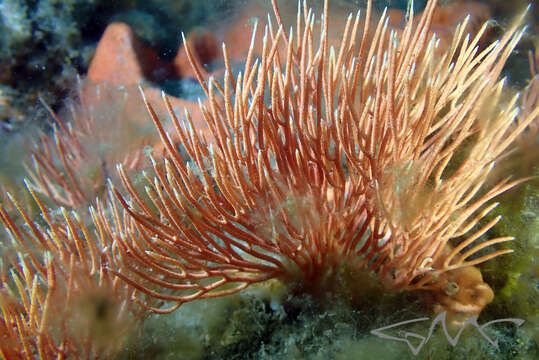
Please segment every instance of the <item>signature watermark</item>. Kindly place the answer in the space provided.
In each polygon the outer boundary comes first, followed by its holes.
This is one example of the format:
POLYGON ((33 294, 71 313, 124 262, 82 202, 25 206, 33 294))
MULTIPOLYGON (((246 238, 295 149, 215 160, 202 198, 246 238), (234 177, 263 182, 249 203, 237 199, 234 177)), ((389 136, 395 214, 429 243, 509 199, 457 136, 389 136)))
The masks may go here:
POLYGON ((491 344, 496 347, 498 347, 498 341, 490 338, 484 331, 484 329, 493 324, 507 322, 514 323, 517 327, 523 324, 526 320, 515 318, 508 318, 493 320, 482 325, 479 325, 477 321, 477 316, 474 316, 468 319, 461 327, 458 331, 455 337, 451 337, 447 330, 446 319, 446 312, 442 312, 433 319, 427 335, 427 337, 413 332, 405 331, 402 333, 402 337, 392 336, 382 332, 390 329, 394 329, 404 325, 430 320, 428 317, 424 317, 400 322, 377 329, 371 330, 371 334, 375 335, 383 339, 393 340, 406 343, 414 355, 417 355, 421 349, 429 340, 437 324, 441 323, 446 338, 450 344, 454 347, 456 346, 463 331, 469 324, 476 327, 479 333, 491 344), (414 346, 410 341, 411 337, 420 340, 418 345, 414 346))

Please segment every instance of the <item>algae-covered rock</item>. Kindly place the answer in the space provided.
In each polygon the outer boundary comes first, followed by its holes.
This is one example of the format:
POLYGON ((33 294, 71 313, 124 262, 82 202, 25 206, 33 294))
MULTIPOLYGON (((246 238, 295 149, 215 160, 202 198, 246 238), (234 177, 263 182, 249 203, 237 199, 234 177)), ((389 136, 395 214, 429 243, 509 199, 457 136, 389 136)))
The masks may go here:
POLYGON ((60 107, 62 101, 73 87, 76 75, 86 73, 90 61, 98 41, 108 23, 115 20, 123 20, 136 29, 137 34, 147 43, 157 49, 160 56, 172 58, 180 44, 180 31, 188 32, 190 28, 205 23, 217 13, 221 14, 235 2, 204 0, 200 1, 184 0, 180 1, 164 0, 118 0, 114 1, 98 0, 2 0, 0 4, 0 122, 2 130, 11 130, 18 129, 21 122, 38 122, 47 117, 39 103, 38 96, 42 98, 55 109, 60 107))
POLYGON ((493 235, 503 236, 508 234, 515 237, 515 240, 503 246, 515 250, 512 254, 501 257, 496 261, 484 264, 484 273, 488 280, 495 288, 496 296, 494 302, 490 307, 490 311, 506 315, 517 316, 527 319, 539 316, 539 264, 537 260, 539 253, 539 185, 536 179, 520 187, 503 197, 501 204, 496 211, 504 218, 493 230, 493 235))

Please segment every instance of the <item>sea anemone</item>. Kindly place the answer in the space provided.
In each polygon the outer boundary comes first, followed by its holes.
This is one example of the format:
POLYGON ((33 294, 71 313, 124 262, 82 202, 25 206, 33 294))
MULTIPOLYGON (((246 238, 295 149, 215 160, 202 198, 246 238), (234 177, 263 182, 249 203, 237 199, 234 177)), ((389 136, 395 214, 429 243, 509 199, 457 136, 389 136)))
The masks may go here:
POLYGON ((196 61, 191 63, 210 102, 200 108, 214 138, 198 134, 188 114, 180 121, 163 94, 179 143, 172 142, 148 100, 144 100, 166 150, 164 161, 152 159, 154 175, 147 174, 146 194, 141 196, 121 166, 119 170, 128 198, 115 186, 113 192, 129 215, 116 237, 122 256, 122 270, 111 270, 142 293, 174 303, 170 308, 151 309, 158 312, 168 312, 191 300, 234 293, 254 283, 274 278, 298 282, 302 288, 314 291, 330 287, 343 267, 353 272, 373 271, 390 290, 421 290, 431 294, 437 311, 464 318, 478 314, 494 297, 476 265, 512 250, 488 250, 512 237, 479 240, 500 218, 480 222, 497 205, 488 201, 520 182, 506 178, 487 189, 483 186, 493 166, 538 113, 537 107, 517 123, 517 95, 502 108, 496 105, 503 93, 504 81, 498 79, 504 63, 524 32, 515 25, 499 40, 480 50, 477 44, 489 25, 485 23, 473 39, 463 33, 467 21, 457 28, 451 47, 440 52, 436 35, 429 31, 436 1, 430 1, 419 20, 410 15, 402 34, 388 28, 385 13, 372 32, 370 1, 363 29, 360 33, 360 15, 348 17, 340 45, 336 49, 328 44, 327 0, 318 30, 313 12, 305 6, 298 8, 297 29, 286 34, 277 5, 273 2, 277 25, 266 24, 261 57, 253 62, 253 45, 249 51, 243 72, 234 77, 223 45, 226 72, 222 83, 213 77, 205 82, 196 61))
POLYGON ((98 201, 97 209, 90 210, 93 221, 91 230, 76 213, 69 213, 63 208, 58 215, 48 209, 29 185, 29 191, 39 208, 45 224, 41 225, 33 221, 15 198, 8 194, 12 206, 17 209, 19 217, 25 222, 25 226, 17 226, 17 219, 10 215, 4 206, 0 204, 0 218, 11 240, 11 246, 3 242, 2 252, 0 298, 0 355, 5 359, 54 359, 71 357, 76 358, 110 358, 120 350, 123 339, 133 325, 142 319, 143 310, 131 301, 135 290, 104 270, 115 265, 112 237, 107 236, 107 225, 98 201))
POLYGON ((96 197, 102 197, 106 191, 107 179, 117 178, 114 166, 121 162, 129 171, 138 172, 143 168, 142 149, 158 140, 153 132, 149 131, 140 114, 144 114, 144 108, 137 96, 136 87, 126 87, 116 88, 106 83, 95 85, 88 79, 82 80, 78 78, 76 96, 66 104, 67 111, 57 113, 42 101, 54 121, 52 136, 41 134, 39 142, 30 150, 31 158, 30 164, 26 166, 28 175, 31 180, 32 188, 42 194, 57 206, 65 206, 71 209, 79 209, 92 203, 96 197))
POLYGON ((184 39, 186 54, 208 100, 199 108, 212 136, 199 132, 188 112, 180 119, 167 96, 162 95, 175 133, 169 134, 141 88, 143 101, 158 132, 163 150, 150 157, 153 168, 143 173, 144 191, 128 172, 130 160, 118 165, 119 185, 113 178, 107 191, 88 190, 72 165, 86 159, 74 129, 78 126, 84 138, 92 134, 90 118, 70 127, 59 120, 54 142, 45 138, 36 154, 33 182, 26 185, 45 222, 39 225, 12 195, 7 195, 10 205, 0 205, 0 218, 12 242, 3 249, 0 295, 0 352, 6 358, 113 357, 120 345, 95 336, 106 328, 108 333, 122 335, 148 312, 169 313, 189 301, 232 294, 258 282, 275 279, 315 294, 334 290, 344 271, 354 279, 369 273, 389 291, 419 291, 427 294, 434 311, 446 311, 455 322, 478 314, 495 296, 475 266, 512 250, 493 247, 512 237, 485 238, 484 234, 501 219, 485 217, 497 205, 490 200, 524 180, 505 178, 491 184, 487 180, 495 164, 539 115, 536 103, 519 114, 517 94, 506 101, 505 80, 499 80, 502 67, 524 32, 518 20, 501 39, 480 49, 477 44, 489 25, 485 23, 473 38, 464 34, 467 19, 457 28, 451 45, 443 50, 430 28, 436 1, 429 1, 419 20, 409 13, 403 31, 391 30, 386 12, 376 24, 371 23, 372 1, 368 2, 365 19, 350 14, 342 33, 342 41, 334 48, 329 42, 328 0, 319 22, 305 3, 298 9, 296 30, 286 31, 276 1, 272 1, 276 22, 265 25, 261 56, 255 60, 256 23, 243 71, 235 75, 223 44, 224 78, 206 77, 184 39), (37 191, 56 202, 73 208, 90 205, 89 210, 49 210, 37 191))

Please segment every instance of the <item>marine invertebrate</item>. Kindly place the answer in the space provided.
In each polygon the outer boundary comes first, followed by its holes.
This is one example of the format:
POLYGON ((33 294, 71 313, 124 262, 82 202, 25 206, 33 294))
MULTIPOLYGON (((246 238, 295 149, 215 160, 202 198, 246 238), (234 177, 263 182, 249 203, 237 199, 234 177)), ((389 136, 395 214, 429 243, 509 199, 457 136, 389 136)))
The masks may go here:
POLYGON ((0 321, 0 355, 5 359, 110 358, 121 349, 122 339, 129 331, 131 326, 141 319, 143 310, 130 300, 135 290, 105 271, 104 267, 114 267, 116 261, 106 221, 100 204, 90 210, 93 221, 92 228, 87 227, 82 218, 63 209, 59 215, 49 210, 32 189, 28 186, 29 191, 38 205, 45 223, 41 225, 31 219, 28 212, 8 193, 11 204, 18 212, 25 225, 21 227, 4 206, 0 204, 0 221, 4 226, 11 240, 11 247, 2 239, 2 260, 0 272, 0 310, 2 314, 0 321))
POLYGON ((66 206, 72 209, 77 209, 90 204, 98 197, 102 197, 106 190, 107 179, 117 177, 113 167, 118 163, 122 163, 128 169, 134 172, 143 169, 143 147, 157 141, 157 137, 151 132, 137 114, 144 110, 138 99, 132 96, 133 91, 129 87, 117 88, 107 84, 94 85, 91 81, 79 79, 77 86, 77 98, 69 102, 66 110, 59 114, 55 113, 47 104, 43 103, 54 121, 53 136, 42 134, 38 143, 30 150, 31 158, 31 165, 27 165, 27 173, 31 180, 32 188, 43 194, 57 205, 66 206))
POLYGON ((478 313, 492 298, 492 292, 474 266, 511 250, 485 250, 512 237, 477 241, 500 217, 480 225, 480 221, 495 205, 487 202, 519 182, 505 179, 485 191, 481 188, 495 162, 539 112, 535 109, 515 127, 517 96, 502 110, 493 105, 503 91, 503 81, 497 80, 503 64, 524 32, 515 25, 498 41, 480 51, 476 45, 487 27, 486 23, 472 40, 464 34, 465 23, 458 28, 450 48, 436 56, 437 39, 429 30, 436 1, 430 1, 419 21, 411 15, 401 36, 387 28, 387 17, 383 15, 372 34, 370 1, 363 30, 359 33, 360 15, 348 18, 338 50, 328 45, 327 0, 318 30, 312 10, 298 11, 296 31, 286 35, 276 3, 272 1, 278 26, 266 25, 261 58, 255 61, 250 50, 243 73, 233 77, 223 44, 226 72, 222 83, 211 77, 206 83, 196 63, 191 62, 210 103, 201 110, 215 138, 213 143, 194 129, 188 113, 182 122, 166 102, 184 157, 161 124, 151 104, 144 99, 166 150, 164 161, 153 160, 153 176, 147 174, 146 198, 139 193, 120 165, 119 170, 128 198, 114 187, 114 193, 130 217, 116 237, 123 260, 121 270, 110 270, 144 294, 176 303, 166 309, 149 307, 156 312, 168 312, 190 300, 229 294, 266 279, 299 277, 303 286, 318 289, 330 284, 342 266, 355 271, 373 270, 388 287, 403 290, 424 290, 433 294, 438 308, 466 317, 478 313))
MULTIPOLYGON (((182 121, 175 113, 168 98, 163 96, 175 134, 170 136, 143 91, 144 102, 161 139, 164 158, 152 159, 153 169, 143 174, 147 182, 144 195, 131 178, 125 162, 118 170, 123 187, 112 183, 110 196, 90 207, 88 220, 62 210, 59 217, 36 195, 36 188, 56 201, 77 207, 85 201, 71 202, 71 196, 58 197, 46 187, 59 185, 68 195, 79 179, 69 166, 74 182, 46 181, 42 164, 37 164, 33 185, 28 186, 46 223, 39 227, 16 200, 10 200, 25 224, 20 227, 4 207, 0 206, 0 218, 12 240, 14 252, 7 252, 0 291, 0 305, 4 315, 0 324, 0 349, 6 357, 51 357, 57 354, 90 357, 114 353, 114 348, 91 337, 89 324, 73 328, 68 315, 78 308, 70 301, 77 294, 95 293, 121 315, 109 323, 138 320, 148 309, 157 313, 170 312, 189 301, 234 293, 256 282, 278 278, 314 292, 331 288, 343 270, 354 273, 372 272, 389 289, 429 292, 437 311, 446 310, 456 319, 477 314, 494 296, 475 265, 511 251, 493 249, 494 245, 512 238, 480 239, 500 218, 480 223, 494 205, 488 201, 520 181, 505 179, 483 190, 486 179, 495 163, 539 113, 537 106, 515 121, 518 110, 516 96, 502 108, 493 105, 503 94, 503 81, 498 80, 502 66, 523 32, 516 24, 498 41, 479 51, 477 44, 487 24, 472 39, 464 34, 465 23, 458 28, 450 48, 437 52, 437 37, 429 31, 436 1, 432 0, 419 19, 410 16, 402 33, 390 31, 385 13, 376 25, 371 24, 371 1, 362 30, 360 15, 348 17, 338 48, 331 47, 328 40, 329 24, 327 0, 320 23, 305 3, 298 13, 296 31, 286 32, 275 0, 273 4, 277 26, 266 25, 261 57, 255 60, 252 46, 241 74, 233 75, 224 45, 225 70, 224 81, 205 77, 187 46, 186 53, 209 102, 199 106, 213 137, 198 133, 188 112, 182 121)), ((71 157, 65 149, 78 152, 77 137, 65 124, 54 145, 45 139, 44 148, 57 146, 64 170, 71 157)), ((53 175, 59 171, 56 165, 51 167, 53 175)), ((54 159, 45 153, 41 159, 54 159)))

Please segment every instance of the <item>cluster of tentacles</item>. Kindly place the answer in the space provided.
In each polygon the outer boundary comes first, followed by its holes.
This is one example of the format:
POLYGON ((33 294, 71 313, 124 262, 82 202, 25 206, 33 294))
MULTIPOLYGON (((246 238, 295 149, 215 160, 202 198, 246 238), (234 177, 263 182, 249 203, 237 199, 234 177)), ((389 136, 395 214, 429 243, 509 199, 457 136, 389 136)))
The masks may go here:
POLYGON ((430 1, 420 18, 410 14, 403 29, 390 29, 386 13, 373 23, 371 0, 364 16, 349 16, 339 44, 329 44, 328 1, 319 20, 306 4, 298 9, 296 30, 287 31, 274 0, 274 18, 265 25, 259 57, 254 50, 258 25, 254 24, 253 41, 242 72, 234 74, 224 45, 225 72, 223 78, 206 78, 186 43, 186 51, 207 99, 199 105, 212 137, 196 130, 189 113, 178 114, 163 94, 171 122, 163 123, 142 91, 142 97, 163 145, 158 155, 148 155, 152 166, 140 175, 130 154, 110 159, 121 162, 106 191, 85 188, 77 169, 92 150, 84 140, 96 133, 90 113, 80 122, 67 124, 58 118, 53 140, 44 138, 35 152, 28 189, 32 199, 29 208, 8 193, 0 214, 8 235, 4 240, 0 295, 0 352, 6 359, 66 356, 95 358, 112 356, 119 345, 95 338, 97 333, 123 334, 149 310, 158 313, 172 312, 185 302, 235 293, 254 283, 274 278, 296 283, 308 291, 327 290, 343 268, 352 273, 372 272, 390 290, 413 290, 430 292, 437 310, 463 317, 477 315, 494 297, 476 265, 512 250, 495 248, 495 244, 513 239, 509 237, 487 239, 483 236, 501 217, 485 219, 496 204, 489 201, 523 180, 506 178, 484 187, 495 164, 513 146, 521 133, 536 130, 539 113, 537 98, 527 97, 526 111, 519 112, 518 95, 508 98, 499 72, 524 32, 517 23, 499 40, 480 49, 477 44, 489 25, 485 24, 473 39, 464 33, 465 23, 458 27, 450 47, 442 49, 430 26, 437 1, 430 1), (59 203, 71 209, 53 207, 59 203))

